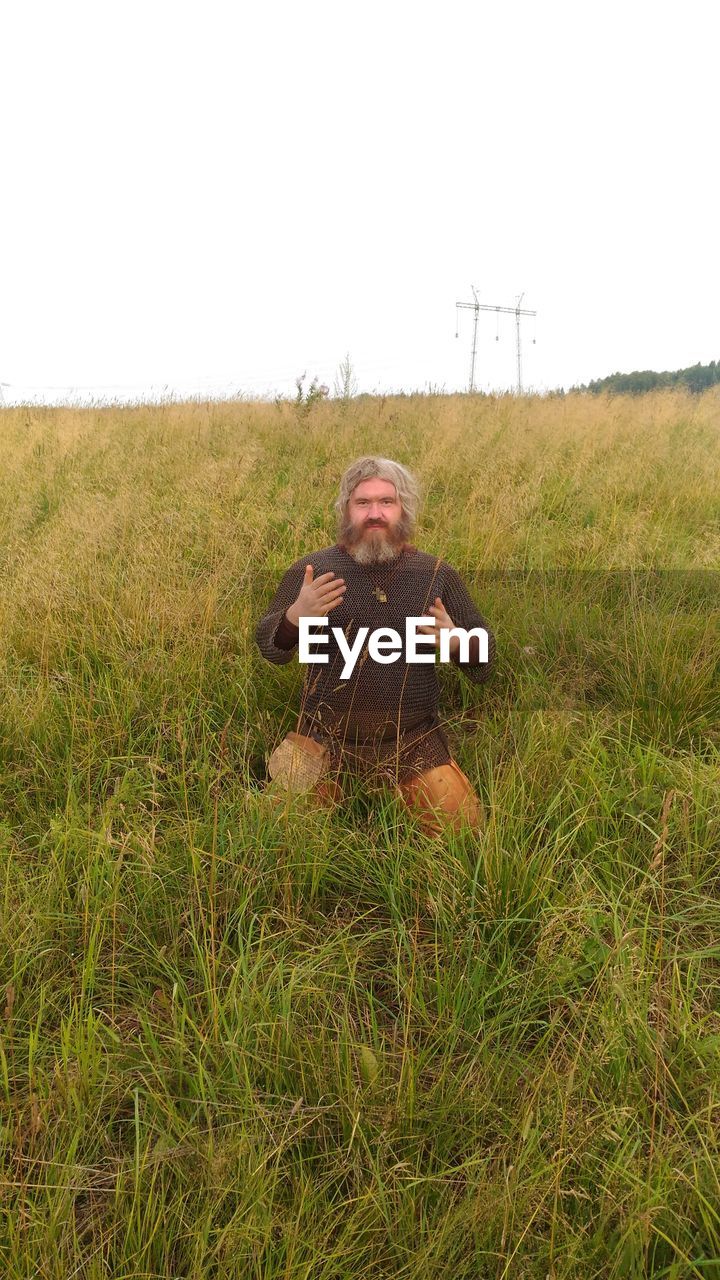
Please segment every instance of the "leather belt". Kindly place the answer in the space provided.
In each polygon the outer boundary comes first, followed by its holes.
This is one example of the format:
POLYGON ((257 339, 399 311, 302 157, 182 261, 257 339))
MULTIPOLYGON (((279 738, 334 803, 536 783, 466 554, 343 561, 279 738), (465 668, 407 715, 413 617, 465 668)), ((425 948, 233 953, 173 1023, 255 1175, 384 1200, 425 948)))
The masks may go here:
MULTIPOLYGON (((329 737, 337 738, 346 745, 366 746, 371 747, 378 743, 384 743, 398 740, 398 726, 394 724, 387 725, 382 732, 377 731, 362 737, 358 736, 360 726, 353 728, 345 727, 341 729, 337 726, 328 726, 326 733, 313 720, 311 728, 301 728, 300 732, 305 732, 318 740, 325 740, 329 737)), ((399 730, 400 736, 425 723, 430 728, 433 723, 432 713, 423 713, 400 723, 399 730)))

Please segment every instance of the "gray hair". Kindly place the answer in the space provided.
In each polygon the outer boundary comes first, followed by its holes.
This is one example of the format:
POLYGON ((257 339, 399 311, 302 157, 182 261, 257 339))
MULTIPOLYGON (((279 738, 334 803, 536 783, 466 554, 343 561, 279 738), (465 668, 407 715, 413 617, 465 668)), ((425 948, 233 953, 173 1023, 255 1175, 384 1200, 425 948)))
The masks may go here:
POLYGON ((405 515, 412 526, 416 522, 420 499, 419 485, 413 474, 403 465, 387 458, 376 456, 364 456, 352 463, 341 478, 339 497, 334 504, 339 520, 344 520, 349 500, 356 486, 365 480, 378 478, 393 483, 405 515))

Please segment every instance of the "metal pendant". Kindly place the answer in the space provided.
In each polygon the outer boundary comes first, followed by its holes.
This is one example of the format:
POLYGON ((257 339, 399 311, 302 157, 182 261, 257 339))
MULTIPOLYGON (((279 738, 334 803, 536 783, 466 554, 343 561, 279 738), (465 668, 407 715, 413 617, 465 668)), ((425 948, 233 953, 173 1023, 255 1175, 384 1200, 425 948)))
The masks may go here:
POLYGON ((373 592, 379 602, 383 603, 387 603, 387 597, 384 591, 376 585, 373 592))

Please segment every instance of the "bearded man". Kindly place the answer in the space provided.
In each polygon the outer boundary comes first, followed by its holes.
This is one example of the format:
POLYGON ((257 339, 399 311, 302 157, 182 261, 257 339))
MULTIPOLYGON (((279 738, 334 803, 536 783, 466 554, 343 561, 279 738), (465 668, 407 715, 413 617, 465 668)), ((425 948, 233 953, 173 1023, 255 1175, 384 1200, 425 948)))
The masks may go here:
MULTIPOLYGON (((404 636, 406 618, 433 617, 434 625, 417 626, 417 632, 433 636, 437 648, 444 628, 484 628, 488 637, 487 660, 480 661, 480 637, 471 635, 464 661, 458 636, 449 637, 449 659, 476 685, 488 680, 495 659, 495 639, 457 571, 446 561, 421 551, 412 542, 419 503, 419 487, 411 472, 401 464, 383 457, 363 456, 343 474, 337 501, 338 541, 333 545, 300 558, 286 571, 269 606, 256 628, 255 639, 264 658, 279 665, 291 662, 298 644, 300 618, 328 618, 332 628, 340 627, 351 647, 360 628, 393 628, 404 636)), ((268 760, 271 793, 304 792, 314 802, 331 808, 343 798, 338 774, 342 767, 389 782, 429 835, 441 835, 444 829, 482 828, 482 807, 470 782, 453 759, 438 714, 439 691, 434 656, 423 644, 424 662, 373 660, 365 645, 348 678, 341 679, 346 660, 330 631, 325 637, 327 661, 309 664, 304 681, 297 730, 288 734, 268 760)))

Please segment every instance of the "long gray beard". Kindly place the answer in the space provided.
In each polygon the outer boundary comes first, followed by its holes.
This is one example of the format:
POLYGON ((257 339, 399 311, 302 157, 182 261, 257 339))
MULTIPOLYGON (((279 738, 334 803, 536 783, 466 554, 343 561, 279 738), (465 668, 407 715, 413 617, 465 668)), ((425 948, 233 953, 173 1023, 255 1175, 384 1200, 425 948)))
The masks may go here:
POLYGON ((381 564, 396 558, 412 533, 412 523, 404 513, 394 530, 387 534, 375 529, 368 534, 363 534, 362 527, 356 528, 348 518, 342 521, 339 528, 338 540, 358 563, 365 565, 381 564))

